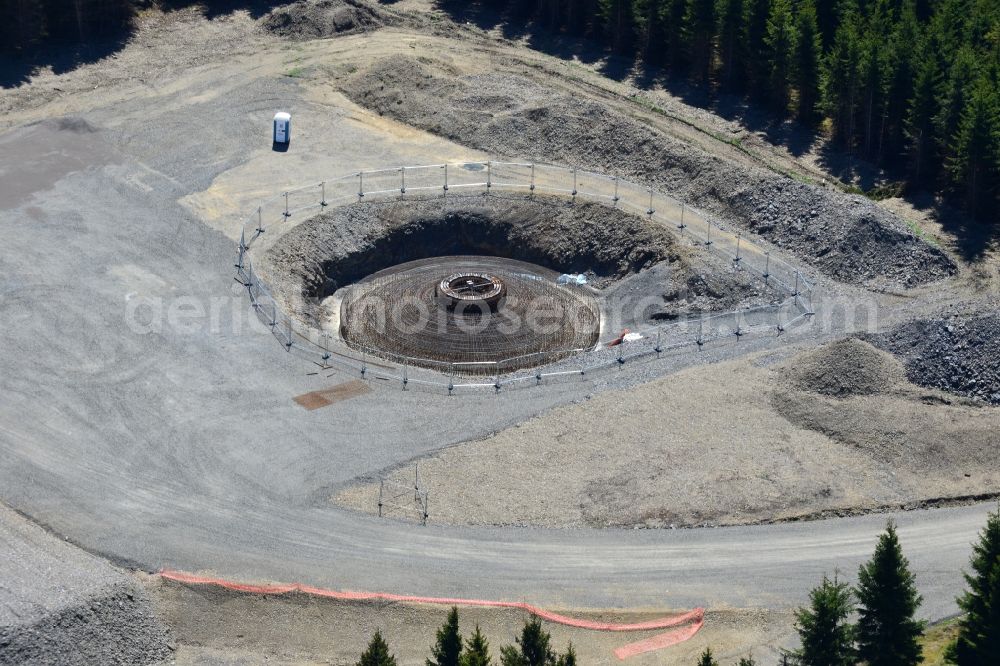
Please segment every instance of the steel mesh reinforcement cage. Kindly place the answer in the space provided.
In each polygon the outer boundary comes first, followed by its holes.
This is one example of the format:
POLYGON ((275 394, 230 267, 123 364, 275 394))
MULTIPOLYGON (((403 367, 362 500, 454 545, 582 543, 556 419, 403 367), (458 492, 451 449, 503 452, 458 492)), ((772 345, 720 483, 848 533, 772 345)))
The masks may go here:
POLYGON ((596 299, 586 286, 557 284, 559 273, 536 265, 499 257, 455 256, 430 258, 398 265, 376 273, 344 289, 340 304, 340 336, 353 348, 391 360, 470 374, 496 374, 498 361, 506 372, 551 362, 595 346, 600 332, 600 310, 596 299), (439 291, 442 280, 454 280, 458 275, 487 276, 502 286, 503 296, 497 303, 471 300, 457 305, 439 291))

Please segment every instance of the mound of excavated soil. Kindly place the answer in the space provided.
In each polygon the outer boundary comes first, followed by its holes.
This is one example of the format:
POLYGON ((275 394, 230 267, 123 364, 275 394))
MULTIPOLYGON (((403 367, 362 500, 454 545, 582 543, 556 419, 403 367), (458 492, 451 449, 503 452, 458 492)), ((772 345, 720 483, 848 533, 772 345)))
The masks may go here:
POLYGON ((274 9, 261 20, 262 27, 268 32, 287 38, 299 40, 315 39, 375 30, 391 22, 389 17, 379 9, 358 0, 300 0, 300 1, 274 9))
POLYGON ((920 240, 895 216, 870 201, 800 183, 772 173, 725 161, 609 107, 552 89, 524 76, 498 72, 460 77, 401 55, 379 61, 345 82, 344 91, 355 102, 410 125, 496 155, 592 166, 650 183, 759 234, 799 256, 831 277, 850 283, 876 282, 907 286, 933 281, 953 273, 956 267, 943 253, 920 240))
POLYGON ((936 388, 956 394, 979 399, 994 404, 1000 404, 1000 315, 991 314, 974 317, 954 317, 946 319, 913 321, 884 334, 868 336, 872 343, 898 356, 903 360, 909 380, 916 384, 936 388))
POLYGON ((835 397, 844 397, 875 394, 885 392, 905 379, 905 373, 901 363, 890 354, 877 349, 867 342, 854 338, 849 338, 825 345, 817 349, 795 357, 788 365, 786 371, 791 384, 798 389, 835 397))

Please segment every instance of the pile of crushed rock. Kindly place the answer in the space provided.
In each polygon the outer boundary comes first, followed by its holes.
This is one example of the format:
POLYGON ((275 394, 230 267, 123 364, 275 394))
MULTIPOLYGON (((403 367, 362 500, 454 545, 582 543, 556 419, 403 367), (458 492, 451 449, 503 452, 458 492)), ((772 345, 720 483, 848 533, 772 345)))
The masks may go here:
POLYGON ((301 0, 293 3, 275 8, 261 19, 261 26, 266 31, 279 36, 296 40, 305 40, 372 31, 393 22, 393 18, 388 14, 377 7, 359 0, 301 0))
POLYGON ((886 333, 869 335, 867 339, 877 346, 891 352, 903 360, 909 380, 913 383, 1000 405, 1000 314, 991 313, 975 316, 954 316, 946 318, 913 321, 886 333))
POLYGON ((584 165, 649 183, 733 223, 756 232, 842 282, 908 287, 937 280, 955 272, 955 265, 944 253, 917 238, 899 218, 868 200, 801 183, 765 170, 737 164, 710 154, 598 102, 571 96, 524 76, 500 72, 463 76, 431 66, 400 54, 379 61, 345 82, 344 91, 354 102, 403 122, 500 157, 584 165))
POLYGON ((906 381, 906 375, 901 363, 889 353, 879 350, 867 342, 854 338, 846 338, 795 357, 787 367, 787 376, 792 385, 797 389, 839 398, 879 394, 888 391, 901 382, 906 381))

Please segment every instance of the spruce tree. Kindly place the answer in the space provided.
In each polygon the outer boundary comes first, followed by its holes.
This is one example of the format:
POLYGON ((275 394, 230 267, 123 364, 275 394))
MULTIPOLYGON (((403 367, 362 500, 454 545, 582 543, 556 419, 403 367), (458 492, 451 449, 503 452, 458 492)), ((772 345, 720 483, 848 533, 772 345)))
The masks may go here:
POLYGON ((524 624, 521 637, 516 640, 517 646, 504 646, 501 650, 501 666, 552 666, 556 661, 556 657, 550 646, 550 634, 543 629, 540 621, 537 617, 533 617, 524 624))
POLYGON ((690 68, 691 75, 696 81, 707 82, 711 75, 713 56, 712 44, 715 31, 715 6, 713 0, 687 0, 683 23, 683 30, 686 61, 690 68))
POLYGON ((796 18, 796 23, 793 68, 793 81, 798 94, 798 117, 800 121, 809 124, 815 120, 821 75, 820 68, 822 53, 821 39, 818 27, 815 5, 813 0, 802 0, 796 18))
POLYGON ((823 103, 826 113, 830 116, 835 138, 839 143, 848 146, 853 142, 855 131, 855 119, 859 103, 862 69, 861 65, 862 53, 856 22, 855 14, 851 11, 838 28, 830 51, 825 60, 823 83, 823 103))
POLYGON ((704 652, 701 655, 698 662, 698 666, 719 666, 718 662, 714 658, 712 652, 710 648, 706 648, 704 652))
POLYGON ((396 666, 396 660, 394 656, 389 653, 388 647, 379 630, 376 630, 367 648, 362 654, 356 666, 396 666))
POLYGON ((938 144, 935 116, 937 110, 936 101, 936 93, 940 79, 940 73, 936 59, 928 54, 930 47, 925 41, 918 49, 919 56, 914 77, 913 89, 905 122, 905 133, 907 144, 907 169, 911 182, 920 187, 932 186, 938 172, 938 162, 935 158, 938 144))
POLYGON ((793 55, 796 39, 791 0, 773 0, 768 19, 765 41, 768 51, 769 85, 772 107, 782 116, 787 112, 788 102, 788 88, 793 67, 793 55))
POLYGON ((854 666, 855 660, 853 629, 846 619, 853 610, 851 590, 848 585, 840 582, 835 578, 831 581, 825 575, 821 585, 810 592, 810 607, 799 609, 796 613, 796 630, 800 638, 801 648, 793 654, 800 666, 854 666))
POLYGON ((958 131, 950 145, 948 168, 956 187, 964 189, 967 209, 974 214, 987 214, 994 209, 997 184, 997 156, 1000 151, 997 146, 1000 139, 1000 99, 986 78, 982 77, 977 83, 962 114, 958 131))
POLYGON ((460 666, 492 666, 492 660, 490 655, 488 642, 481 632, 478 623, 471 638, 466 640, 465 649, 460 658, 459 662, 460 666))
POLYGON ((996 664, 996 656, 1000 653, 1000 506, 996 511, 989 514, 986 526, 980 534, 979 541, 974 545, 970 573, 965 574, 967 589, 958 600, 958 605, 965 614, 960 621, 959 636, 947 652, 949 661, 960 666, 984 666, 996 664))
POLYGON ((757 666, 752 654, 750 656, 741 658, 738 663, 738 666, 757 666))
POLYGON ((721 83, 724 88, 733 89, 741 73, 738 69, 738 58, 743 18, 743 0, 719 0, 718 9, 718 36, 720 55, 722 63, 721 76, 721 83))
POLYGON ((556 662, 556 666, 577 666, 577 658, 572 643, 569 643, 566 653, 559 656, 556 662))
POLYGON ((915 666, 922 661, 922 650, 918 642, 925 624, 913 618, 921 601, 906 559, 903 555, 894 524, 890 520, 885 531, 880 537, 872 559, 859 568, 859 582, 855 592, 859 602, 856 634, 859 658, 871 666, 915 666))
POLYGON ((459 621, 457 607, 452 607, 448 614, 446 621, 437 632, 435 645, 431 647, 432 657, 426 660, 426 666, 459 666, 459 660, 462 650, 462 640, 459 631, 459 621))
POLYGON ((767 99, 768 87, 767 46, 766 42, 768 21, 770 10, 770 0, 744 0, 743 20, 744 26, 741 35, 739 57, 745 68, 745 82, 754 97, 758 99, 767 99))

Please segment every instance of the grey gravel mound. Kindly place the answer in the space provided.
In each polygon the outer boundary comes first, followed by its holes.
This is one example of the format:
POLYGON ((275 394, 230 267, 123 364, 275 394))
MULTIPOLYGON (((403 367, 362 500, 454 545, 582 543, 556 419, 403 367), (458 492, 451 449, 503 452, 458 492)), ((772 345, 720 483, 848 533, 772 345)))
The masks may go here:
POLYGON ((375 30, 391 22, 391 18, 376 7, 358 0, 300 0, 300 1, 274 9, 261 20, 262 27, 268 32, 283 37, 298 40, 316 39, 375 30))
POLYGON ((495 155, 588 166, 643 180, 759 234, 842 282, 911 286, 940 279, 956 271, 947 255, 921 241, 895 216, 861 197, 852 197, 723 160, 604 105, 553 90, 523 76, 501 73, 461 76, 436 71, 426 64, 399 54, 379 61, 347 81, 343 90, 355 102, 400 121, 495 155))
POLYGON ((839 398, 877 394, 887 391, 906 379, 902 364, 891 355, 876 348, 867 342, 854 338, 849 338, 825 345, 819 348, 795 357, 788 366, 788 376, 793 386, 799 389, 839 398))
POLYGON ((160 663, 171 655, 173 647, 169 633, 152 611, 151 603, 142 587, 129 577, 104 562, 52 536, 4 507, 0 508, 0 665, 83 665, 87 664, 128 665, 160 663))
POLYGON ((996 405, 1000 405, 1000 315, 991 313, 986 315, 913 321, 886 333, 868 336, 872 343, 898 356, 903 360, 909 380, 916 384, 939 389, 955 394, 978 399, 996 405))

